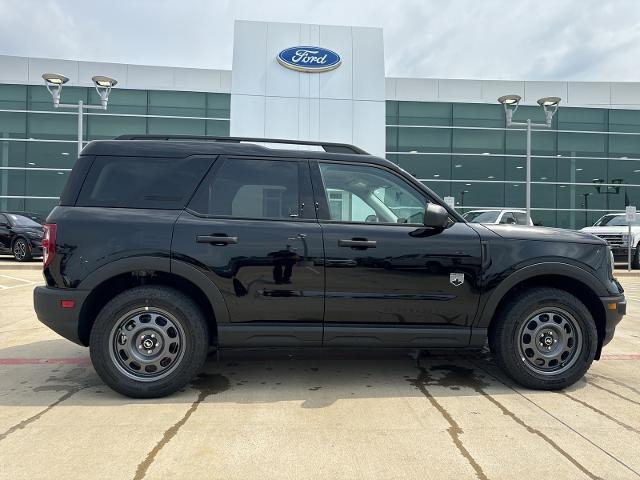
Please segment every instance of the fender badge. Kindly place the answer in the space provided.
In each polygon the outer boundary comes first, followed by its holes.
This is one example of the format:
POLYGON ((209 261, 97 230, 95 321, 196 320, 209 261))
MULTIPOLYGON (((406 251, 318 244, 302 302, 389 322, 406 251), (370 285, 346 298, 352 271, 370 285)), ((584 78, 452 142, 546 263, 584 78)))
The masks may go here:
POLYGON ((464 273, 450 273, 450 283, 456 287, 461 286, 464 282, 464 273))

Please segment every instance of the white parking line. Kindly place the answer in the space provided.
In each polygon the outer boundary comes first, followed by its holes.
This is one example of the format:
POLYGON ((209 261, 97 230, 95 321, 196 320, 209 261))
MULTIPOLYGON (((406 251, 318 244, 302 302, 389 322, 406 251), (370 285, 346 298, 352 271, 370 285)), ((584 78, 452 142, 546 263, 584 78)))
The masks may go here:
POLYGON ((17 277, 9 275, 4 274, 0 274, 0 277, 2 277, 10 279, 27 283, 34 283, 31 281, 27 280, 17 277))
POLYGON ((4 286, 0 285, 0 291, 2 291, 12 289, 25 287, 38 285, 38 283, 36 282, 31 282, 31 283, 19 285, 11 286, 4 286))

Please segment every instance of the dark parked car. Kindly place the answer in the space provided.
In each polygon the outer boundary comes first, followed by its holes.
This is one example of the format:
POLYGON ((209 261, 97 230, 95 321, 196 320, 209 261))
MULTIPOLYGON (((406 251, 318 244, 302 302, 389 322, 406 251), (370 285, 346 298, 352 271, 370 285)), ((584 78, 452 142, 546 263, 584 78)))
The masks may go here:
POLYGON ((627 307, 622 288, 614 278, 611 251, 601 238, 578 232, 537 227, 469 224, 427 187, 394 164, 349 145, 320 143, 321 151, 268 148, 239 140, 309 144, 305 142, 254 139, 129 136, 111 141, 94 141, 85 147, 72 172, 58 205, 48 216, 43 244, 45 286, 35 288, 34 299, 38 319, 63 336, 90 349, 91 359, 99 375, 112 389, 135 398, 167 395, 183 387, 202 366, 209 349, 240 347, 340 347, 481 348, 487 343, 506 374, 527 388, 562 389, 580 379, 610 340, 627 307))
POLYGON ((0 254, 8 254, 13 255, 16 260, 21 262, 28 261, 36 257, 42 256, 42 252, 41 243, 43 235, 43 226, 25 214, 7 213, 0 213, 0 254))

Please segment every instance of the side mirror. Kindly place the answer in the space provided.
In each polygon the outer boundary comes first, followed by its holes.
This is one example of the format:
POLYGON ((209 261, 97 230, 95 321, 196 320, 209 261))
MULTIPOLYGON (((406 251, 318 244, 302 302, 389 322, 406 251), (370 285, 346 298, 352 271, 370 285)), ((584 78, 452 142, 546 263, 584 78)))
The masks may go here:
POLYGON ((445 228, 449 221, 449 217, 448 213, 445 208, 437 204, 433 203, 428 203, 425 210, 424 217, 424 223, 425 227, 438 228, 445 228))

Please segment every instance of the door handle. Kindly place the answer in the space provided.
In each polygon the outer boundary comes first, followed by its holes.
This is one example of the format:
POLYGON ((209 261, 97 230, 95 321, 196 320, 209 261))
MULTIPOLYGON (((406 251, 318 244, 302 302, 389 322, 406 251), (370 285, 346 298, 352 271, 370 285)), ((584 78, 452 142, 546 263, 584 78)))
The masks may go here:
POLYGON ((341 247, 347 247, 357 249, 361 249, 376 248, 377 242, 372 240, 371 241, 364 239, 340 239, 337 244, 341 247))
POLYGON ((237 244, 238 242, 238 237, 231 237, 223 235, 200 235, 196 236, 196 243, 207 243, 220 246, 224 245, 237 244))

